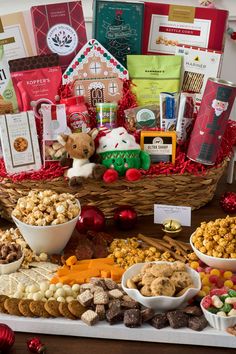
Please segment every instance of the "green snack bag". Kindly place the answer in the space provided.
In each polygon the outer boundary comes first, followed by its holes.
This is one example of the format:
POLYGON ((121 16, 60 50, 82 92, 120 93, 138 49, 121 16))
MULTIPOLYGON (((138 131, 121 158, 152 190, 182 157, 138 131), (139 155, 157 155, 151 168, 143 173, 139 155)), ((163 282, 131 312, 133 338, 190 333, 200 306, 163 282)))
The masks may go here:
POLYGON ((10 74, 8 62, 5 56, 4 51, 4 46, 0 44, 0 114, 14 113, 16 112, 18 107, 17 102, 17 101, 10 74))
POLYGON ((128 55, 127 58, 128 71, 134 85, 132 88, 132 92, 136 95, 137 99, 139 105, 146 105, 159 103, 160 92, 179 92, 181 70, 182 60, 182 56, 160 55, 128 55))

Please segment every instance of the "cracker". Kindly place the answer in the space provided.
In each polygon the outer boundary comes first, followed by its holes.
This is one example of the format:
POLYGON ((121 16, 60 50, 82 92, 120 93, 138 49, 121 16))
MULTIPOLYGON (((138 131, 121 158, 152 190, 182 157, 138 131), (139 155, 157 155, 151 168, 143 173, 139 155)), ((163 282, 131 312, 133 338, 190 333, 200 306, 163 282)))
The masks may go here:
POLYGON ((29 265, 32 267, 34 267, 45 270, 46 271, 52 273, 56 272, 58 270, 59 266, 50 262, 31 262, 29 265))
POLYGON ((31 300, 27 299, 21 299, 19 302, 18 307, 21 314, 25 317, 34 317, 34 315, 30 309, 29 304, 30 306, 31 300))
POLYGON ((31 301, 29 305, 31 312, 35 315, 33 316, 39 317, 48 318, 50 317, 49 313, 45 310, 44 306, 45 302, 41 301, 31 301))
POLYGON ((5 295, 0 295, 0 313, 7 313, 7 311, 4 306, 4 304, 5 300, 9 297, 5 295))
POLYGON ((44 303, 44 307, 45 309, 48 313, 50 315, 53 317, 60 317, 61 315, 60 311, 59 310, 59 302, 55 300, 49 300, 44 303))
POLYGON ((78 301, 75 300, 69 303, 68 304, 68 308, 69 310, 72 314, 74 316, 77 318, 81 318, 82 315, 85 311, 86 313, 86 308, 78 301))
POLYGON ((64 302, 60 302, 59 305, 59 311, 63 317, 65 317, 72 320, 76 320, 76 317, 72 314, 68 308, 68 304, 64 302))
POLYGON ((22 315, 20 311, 19 310, 18 306, 20 301, 20 299, 12 298, 7 298, 4 302, 4 306, 7 312, 11 315, 20 316, 22 315))

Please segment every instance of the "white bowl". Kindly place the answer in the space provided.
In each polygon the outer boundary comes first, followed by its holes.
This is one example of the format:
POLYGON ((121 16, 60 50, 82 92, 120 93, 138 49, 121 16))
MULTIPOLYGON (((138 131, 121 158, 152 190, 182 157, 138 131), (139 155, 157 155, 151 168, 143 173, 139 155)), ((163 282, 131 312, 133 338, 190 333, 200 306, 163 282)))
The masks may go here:
POLYGON ((23 237, 32 250, 37 254, 44 252, 48 254, 57 254, 61 252, 64 248, 69 240, 73 232, 79 217, 80 212, 76 217, 69 221, 68 222, 56 225, 40 226, 35 226, 29 225, 19 220, 12 215, 12 218, 16 225, 19 229, 23 237))
POLYGON ((22 257, 17 260, 7 264, 0 264, 0 275, 7 274, 9 274, 17 271, 20 267, 24 258, 24 255, 22 251, 22 257))
POLYGON ((236 259, 223 258, 219 258, 211 256, 209 256, 199 251, 194 245, 192 241, 192 240, 194 233, 193 233, 190 238, 190 244, 193 250, 197 256, 202 262, 211 267, 220 269, 225 270, 236 271, 236 259))
POLYGON ((223 316, 219 316, 210 312, 202 306, 203 298, 201 301, 200 305, 205 317, 210 325, 214 328, 220 330, 224 331, 225 330, 229 327, 236 325, 236 316, 223 316))
MULTIPOLYGON (((198 272, 187 266, 186 267, 187 271, 191 277, 195 288, 188 288, 185 293, 181 296, 177 297, 163 296, 154 296, 146 297, 141 294, 138 289, 131 289, 126 287, 127 278, 128 279, 132 278, 134 275, 138 274, 145 263, 137 263, 126 270, 122 277, 122 287, 125 292, 133 299, 145 306, 153 309, 157 312, 162 312, 170 310, 176 309, 186 304, 186 302, 195 296, 200 291, 201 287, 201 281, 198 272)), ((151 262, 149 263, 164 264, 168 264, 171 262, 160 261, 155 262, 151 262)))

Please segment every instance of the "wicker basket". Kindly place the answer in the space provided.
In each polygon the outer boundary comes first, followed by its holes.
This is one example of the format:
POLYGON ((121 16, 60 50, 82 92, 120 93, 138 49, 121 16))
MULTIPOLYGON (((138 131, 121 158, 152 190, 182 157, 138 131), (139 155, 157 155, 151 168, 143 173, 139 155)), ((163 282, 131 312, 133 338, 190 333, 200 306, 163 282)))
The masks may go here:
POLYGON ((117 182, 109 184, 91 179, 85 180, 82 186, 74 188, 69 187, 67 182, 63 177, 51 180, 41 181, 37 181, 27 180, 15 183, 8 179, 3 179, 0 184, 0 193, 1 213, 2 217, 10 220, 12 211, 14 208, 19 197, 27 195, 30 190, 40 190, 51 189, 57 192, 68 192, 74 194, 80 201, 82 205, 86 204, 98 206, 107 217, 112 217, 114 209, 119 206, 127 204, 134 207, 139 215, 152 215, 154 211, 153 205, 156 203, 163 204, 191 206, 193 210, 202 207, 212 199, 218 182, 223 173, 227 163, 225 160, 220 166, 211 168, 203 175, 179 174, 169 175, 147 176, 136 182, 129 182, 124 179, 119 179, 117 182))

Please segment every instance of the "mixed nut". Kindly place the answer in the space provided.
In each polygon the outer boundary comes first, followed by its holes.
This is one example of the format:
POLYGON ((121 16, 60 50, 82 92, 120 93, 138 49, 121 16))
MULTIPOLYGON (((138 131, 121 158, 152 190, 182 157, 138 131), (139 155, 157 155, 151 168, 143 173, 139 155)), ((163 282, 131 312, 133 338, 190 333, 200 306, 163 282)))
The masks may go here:
POLYGON ((13 262, 16 261, 22 257, 22 251, 20 245, 15 243, 1 243, 0 246, 0 265, 4 264, 8 264, 13 262))

